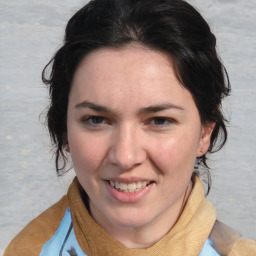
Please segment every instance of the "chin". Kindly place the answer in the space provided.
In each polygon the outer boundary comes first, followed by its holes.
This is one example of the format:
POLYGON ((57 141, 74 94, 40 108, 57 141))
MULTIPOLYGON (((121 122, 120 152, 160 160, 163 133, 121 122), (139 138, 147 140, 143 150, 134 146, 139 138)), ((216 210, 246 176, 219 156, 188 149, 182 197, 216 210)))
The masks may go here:
POLYGON ((123 211, 118 211, 112 219, 114 223, 113 224, 120 227, 127 228, 140 228, 147 224, 151 222, 153 218, 144 213, 140 210, 132 210, 129 209, 125 210, 125 214, 123 211))

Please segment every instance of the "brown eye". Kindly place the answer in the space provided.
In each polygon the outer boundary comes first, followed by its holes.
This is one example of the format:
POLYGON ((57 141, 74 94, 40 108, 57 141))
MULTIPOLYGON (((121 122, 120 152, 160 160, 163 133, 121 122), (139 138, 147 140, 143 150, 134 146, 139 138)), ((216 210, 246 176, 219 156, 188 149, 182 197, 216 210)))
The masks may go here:
POLYGON ((153 124, 158 126, 162 126, 169 125, 174 121, 169 118, 161 117, 154 117, 153 119, 152 117, 151 124, 153 124))
POLYGON ((107 121, 104 117, 100 116, 88 116, 84 118, 83 117, 82 121, 85 125, 94 127, 95 126, 102 126, 109 123, 107 121))
POLYGON ((95 125, 99 124, 102 124, 104 122, 104 118, 100 116, 90 116, 92 117, 88 117, 87 121, 92 124, 97 124, 95 125))

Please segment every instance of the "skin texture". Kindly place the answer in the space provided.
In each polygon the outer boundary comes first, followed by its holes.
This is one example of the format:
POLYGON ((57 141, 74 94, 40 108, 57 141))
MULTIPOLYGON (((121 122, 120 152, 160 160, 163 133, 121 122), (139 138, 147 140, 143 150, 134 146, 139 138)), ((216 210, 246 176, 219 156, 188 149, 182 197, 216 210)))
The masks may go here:
POLYGON ((74 168, 80 183, 89 196, 91 213, 96 222, 101 226, 111 235, 130 248, 148 247, 163 237, 175 223, 191 190, 192 186, 190 181, 196 158, 206 152, 208 148, 211 134, 214 124, 202 125, 198 111, 190 92, 180 85, 173 69, 172 61, 166 54, 137 45, 130 45, 119 49, 103 48, 86 55, 76 71, 69 97, 67 125, 68 149, 72 157, 74 168), (130 193, 121 193, 109 185, 108 180, 116 180, 125 183, 136 181, 151 181, 150 185, 134 196, 130 193))

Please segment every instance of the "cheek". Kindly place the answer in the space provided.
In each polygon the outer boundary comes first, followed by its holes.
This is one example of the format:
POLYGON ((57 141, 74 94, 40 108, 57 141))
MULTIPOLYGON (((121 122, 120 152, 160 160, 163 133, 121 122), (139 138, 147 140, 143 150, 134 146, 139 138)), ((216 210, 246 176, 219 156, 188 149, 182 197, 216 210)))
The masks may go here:
POLYGON ((164 139, 162 140, 157 142, 151 145, 149 152, 149 155, 152 160, 161 172, 165 172, 171 168, 176 165, 179 160, 178 158, 180 157, 178 153, 179 151, 179 143, 174 139, 164 139))
POLYGON ((101 141, 91 137, 93 136, 84 136, 86 135, 81 136, 77 135, 78 136, 72 136, 69 141, 70 151, 74 167, 76 172, 80 172, 93 173, 98 167, 102 162, 105 156, 105 150, 101 141))
POLYGON ((151 157, 152 159, 162 172, 168 172, 173 171, 174 175, 177 171, 182 172, 180 171, 190 172, 193 170, 194 164, 196 157, 196 142, 190 140, 185 136, 180 136, 182 137, 166 139, 160 142, 158 141, 157 145, 151 148, 151 157))

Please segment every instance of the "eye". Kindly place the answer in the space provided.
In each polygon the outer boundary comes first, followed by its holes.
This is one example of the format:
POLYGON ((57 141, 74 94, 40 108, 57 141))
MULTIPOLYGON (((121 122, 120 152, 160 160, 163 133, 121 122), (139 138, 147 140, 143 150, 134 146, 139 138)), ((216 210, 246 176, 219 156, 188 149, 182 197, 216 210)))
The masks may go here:
POLYGON ((161 117, 155 117, 151 119, 150 124, 152 124, 156 126, 167 126, 175 122, 173 121, 175 120, 169 119, 171 118, 161 117))
POLYGON ((89 126, 102 126, 109 123, 107 121, 104 117, 100 116, 88 116, 84 118, 83 117, 82 122, 89 126))

